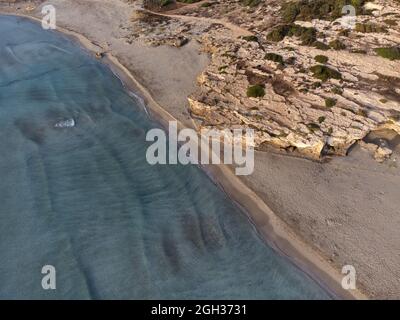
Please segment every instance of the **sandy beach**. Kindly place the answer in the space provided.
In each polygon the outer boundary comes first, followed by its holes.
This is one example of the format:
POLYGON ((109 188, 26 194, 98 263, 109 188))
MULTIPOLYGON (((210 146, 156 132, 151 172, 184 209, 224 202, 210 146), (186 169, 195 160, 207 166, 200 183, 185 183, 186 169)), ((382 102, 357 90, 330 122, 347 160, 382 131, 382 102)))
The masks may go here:
MULTIPOLYGON (((271 152, 256 152, 255 171, 251 176, 238 178, 228 166, 208 166, 204 168, 221 188, 248 213, 250 219, 267 242, 279 252, 289 257, 301 268, 340 298, 400 298, 400 237, 398 231, 400 224, 400 198, 398 194, 400 171, 396 162, 400 149, 396 149, 391 159, 382 164, 374 161, 367 151, 355 146, 348 157, 336 157, 327 162, 321 163, 271 152), (352 264, 357 270, 357 290, 346 291, 341 288, 342 266, 352 264)), ((129 88, 140 94, 154 117, 162 123, 175 119, 179 121, 181 127, 194 127, 189 113, 187 98, 195 89, 197 77, 207 65, 209 56, 199 53, 199 44, 192 42, 181 48, 163 46, 151 47, 138 43, 127 44, 124 39, 132 11, 132 6, 125 2, 108 0, 74 1, 57 0, 50 2, 57 7, 58 30, 75 38, 86 48, 94 53, 104 53, 104 60, 129 88)), ((37 19, 41 17, 40 10, 25 10, 29 3, 14 5, 0 5, 0 13, 28 16, 37 19)))

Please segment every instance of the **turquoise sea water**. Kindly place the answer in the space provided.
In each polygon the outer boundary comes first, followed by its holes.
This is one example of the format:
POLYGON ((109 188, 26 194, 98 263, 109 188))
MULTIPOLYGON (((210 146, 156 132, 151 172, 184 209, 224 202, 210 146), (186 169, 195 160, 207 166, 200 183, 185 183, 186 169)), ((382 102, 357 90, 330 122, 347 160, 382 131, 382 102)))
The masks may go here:
POLYGON ((140 103, 130 96, 110 70, 62 35, 41 29, 39 25, 22 18, 0 16, 0 23, 0 249, 0 298, 43 298, 66 299, 109 298, 172 299, 207 298, 211 299, 328 298, 328 294, 312 280, 265 244, 244 215, 209 179, 198 167, 178 165, 152 166, 146 163, 145 153, 149 144, 145 141, 145 133, 158 125, 147 117, 140 103), (43 290, 41 269, 45 264, 56 267, 56 290, 43 290), (55 125, 74 118, 75 128, 62 128, 55 125))

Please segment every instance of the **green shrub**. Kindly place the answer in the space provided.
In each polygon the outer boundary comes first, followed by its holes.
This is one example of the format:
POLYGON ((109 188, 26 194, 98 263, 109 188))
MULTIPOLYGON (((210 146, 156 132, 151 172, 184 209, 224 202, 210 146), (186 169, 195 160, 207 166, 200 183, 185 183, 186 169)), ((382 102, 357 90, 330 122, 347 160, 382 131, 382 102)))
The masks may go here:
POLYGON ((299 1, 291 1, 282 5, 281 12, 281 16, 282 20, 286 23, 292 23, 297 20, 309 21, 313 19, 330 20, 332 21, 342 16, 342 8, 347 4, 353 5, 355 7, 357 15, 363 14, 363 6, 367 0, 301 0, 299 1))
POLYGON ((241 0, 242 5, 243 5, 251 7, 255 7, 261 3, 261 0, 241 0))
POLYGON ((273 53, 268 53, 265 55, 265 59, 281 64, 285 63, 284 62, 283 57, 281 55, 273 53))
POLYGON ((314 56, 316 57, 314 58, 316 62, 323 64, 327 63, 329 59, 329 58, 323 55, 316 55, 318 56, 314 56))
POLYGON ((324 122, 326 119, 326 117, 324 116, 320 116, 318 119, 318 121, 320 124, 324 122))
POLYGON ((316 65, 312 67, 311 66, 310 70, 313 74, 314 77, 322 81, 326 81, 329 79, 341 79, 341 75, 339 72, 328 67, 323 65, 316 65))
POLYGON ((326 51, 327 50, 331 48, 326 44, 322 42, 318 41, 317 41, 312 45, 316 48, 320 50, 326 51))
POLYGON ((378 24, 368 23, 363 24, 361 23, 357 23, 355 27, 355 31, 362 33, 382 33, 387 32, 386 28, 385 28, 382 26, 376 25, 378 24))
POLYGON ((346 46, 339 40, 338 39, 331 41, 329 44, 330 48, 334 49, 335 50, 342 50, 346 48, 346 46))
POLYGON ((327 108, 331 108, 336 105, 337 101, 336 99, 332 98, 326 98, 325 101, 325 105, 327 108))
POLYGON ((288 25, 280 25, 273 29, 267 36, 267 40, 277 42, 282 41, 286 36, 293 37, 291 36, 299 37, 303 45, 312 46, 316 42, 316 38, 317 32, 315 28, 309 27, 311 28, 304 27, 294 24, 288 25))
POLYGON ((241 38, 249 42, 258 42, 258 37, 254 35, 249 35, 251 36, 244 36, 241 38))
POLYGON ((331 92, 335 94, 340 95, 343 93, 343 89, 339 87, 336 86, 332 88, 331 91, 331 92))
POLYGON ((287 3, 282 5, 281 10, 281 16, 284 22, 289 23, 293 23, 296 19, 297 17, 300 13, 300 6, 295 2, 289 2, 287 3))
POLYGON ((306 125, 308 129, 312 132, 314 132, 320 129, 320 126, 318 124, 314 123, 310 123, 306 125))
POLYGON ((302 45, 311 46, 317 41, 316 30, 313 28, 303 28, 300 35, 301 42, 302 40, 302 45))
POLYGON ((160 6, 163 7, 174 3, 174 0, 160 0, 159 3, 160 1, 160 6))
POLYGON ((303 45, 311 46, 316 40, 317 32, 315 28, 311 27, 307 28, 308 27, 304 27, 294 24, 292 24, 288 29, 287 36, 292 36, 299 37, 302 42, 303 45))
POLYGON ((392 60, 400 60, 400 48, 398 47, 382 47, 384 48, 379 48, 375 49, 375 52, 380 56, 387 59, 392 60))
POLYGON ((269 32, 267 36, 267 40, 275 42, 279 42, 283 40, 288 33, 290 28, 290 26, 288 25, 278 25, 278 26, 274 28, 271 32, 269 32))
POLYGON ((296 49, 292 47, 289 46, 287 47, 282 48, 285 49, 285 50, 293 52, 297 50, 296 49))
POLYGON ((363 49, 354 49, 350 51, 352 52, 350 53, 363 54, 367 54, 367 51, 363 49))
POLYGON ((247 90, 247 96, 250 97, 255 97, 255 98, 259 97, 263 97, 265 94, 265 90, 263 86, 258 84, 256 85, 250 86, 247 90))

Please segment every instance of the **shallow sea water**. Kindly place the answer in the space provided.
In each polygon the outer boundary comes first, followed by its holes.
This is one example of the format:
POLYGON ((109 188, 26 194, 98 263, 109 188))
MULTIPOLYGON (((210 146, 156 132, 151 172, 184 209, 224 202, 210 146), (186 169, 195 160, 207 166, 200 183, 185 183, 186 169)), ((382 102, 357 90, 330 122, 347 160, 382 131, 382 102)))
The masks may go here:
POLYGON ((149 144, 145 140, 146 131, 159 125, 148 118, 140 103, 129 95, 111 71, 66 37, 58 33, 42 30, 39 25, 22 18, 0 16, 0 243, 0 298, 105 299, 181 299, 199 298, 218 299, 312 299, 330 297, 318 284, 265 244, 246 217, 229 199, 198 167, 177 165, 151 166, 146 162, 145 153, 149 144), (45 264, 56 267, 56 290, 43 290, 41 269, 45 264), (73 118, 76 126, 63 129, 63 122, 73 118))

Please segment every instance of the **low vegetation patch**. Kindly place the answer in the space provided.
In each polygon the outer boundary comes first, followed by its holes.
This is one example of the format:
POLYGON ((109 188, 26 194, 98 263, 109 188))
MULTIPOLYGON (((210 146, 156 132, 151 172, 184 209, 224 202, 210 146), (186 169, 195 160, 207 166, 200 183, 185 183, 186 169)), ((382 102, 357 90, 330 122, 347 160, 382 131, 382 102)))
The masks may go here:
POLYGON ((273 30, 267 34, 267 40, 275 42, 279 42, 283 40, 287 35, 289 31, 290 26, 288 25, 280 25, 276 27, 273 30))
POLYGON ((387 32, 387 29, 385 27, 372 23, 357 23, 355 27, 355 31, 362 33, 383 33, 387 32))
POLYGON ((252 7, 254 7, 258 6, 261 2, 261 0, 241 0, 242 5, 252 7))
POLYGON ((273 53, 268 53, 265 55, 265 59, 281 64, 285 63, 284 62, 283 57, 281 55, 273 53))
POLYGON ((259 84, 255 84, 257 85, 250 86, 247 90, 247 97, 252 97, 257 98, 265 96, 265 91, 264 86, 263 86, 259 84))
POLYGON ((314 123, 310 123, 306 125, 307 127, 310 131, 310 132, 314 133, 316 131, 320 130, 320 126, 318 124, 314 123))
POLYGON ((327 50, 331 48, 338 50, 344 49, 345 45, 339 40, 334 40, 328 45, 324 43, 317 40, 317 30, 312 27, 305 27, 295 24, 290 24, 286 25, 280 25, 274 28, 267 36, 267 40, 275 42, 279 42, 283 40, 286 36, 291 37, 297 37, 301 40, 301 44, 307 46, 314 47, 320 50, 327 50))
POLYGON ((380 56, 387 59, 392 60, 400 60, 400 48, 398 47, 382 47, 384 48, 379 48, 375 49, 375 52, 380 56))
POLYGON ((316 42, 317 38, 317 32, 315 28, 311 27, 307 28, 308 27, 304 27, 294 24, 290 27, 288 34, 288 36, 293 36, 297 37, 301 40, 303 45, 311 46, 316 42))
POLYGON ((313 74, 314 77, 322 81, 326 81, 330 79, 341 79, 341 75, 340 72, 323 65, 316 65, 312 67, 311 66, 310 70, 313 74))
POLYGON ((288 25, 280 25, 273 29, 267 36, 267 40, 275 42, 279 42, 283 40, 287 36, 291 37, 293 36, 297 37, 301 40, 303 45, 312 46, 316 43, 317 39, 317 32, 315 28, 311 27, 307 28, 308 27, 304 27, 294 24, 288 25))
POLYGON ((241 38, 249 42, 258 42, 258 37, 254 35, 249 35, 251 36, 244 36, 241 38))
POLYGON ((360 54, 367 54, 367 51, 363 49, 354 49, 350 51, 351 53, 360 54))
POLYGON ((330 47, 326 44, 322 42, 318 41, 317 41, 312 45, 316 48, 320 50, 321 50, 325 51, 330 49, 330 47))
POLYGON ((291 23, 297 20, 308 21, 315 19, 328 20, 333 21, 342 16, 342 8, 346 5, 351 5, 355 7, 357 16, 364 13, 363 5, 365 4, 366 0, 302 0, 298 1, 292 1, 287 3, 282 6, 281 10, 281 14, 282 20, 286 23, 291 23))
POLYGON ((316 55, 318 56, 314 56, 316 57, 314 58, 316 62, 323 64, 327 63, 329 59, 329 58, 323 55, 316 55))
POLYGON ((178 0, 178 2, 186 3, 190 4, 195 3, 200 1, 202 0, 178 0))
POLYGON ((334 40, 329 43, 329 47, 335 50, 343 50, 347 47, 339 40, 338 39, 334 40))
POLYGON ((160 0, 159 3, 160 1, 160 6, 163 7, 167 6, 176 2, 173 0, 160 0))
POLYGON ((343 89, 337 86, 336 86, 332 88, 331 91, 333 93, 339 95, 343 94, 343 89))
POLYGON ((204 2, 206 3, 202 3, 200 6, 200 7, 205 8, 211 7, 214 3, 208 2, 204 2))
POLYGON ((336 99, 332 98, 326 98, 325 101, 325 105, 327 108, 331 108, 336 105, 337 101, 336 99))

